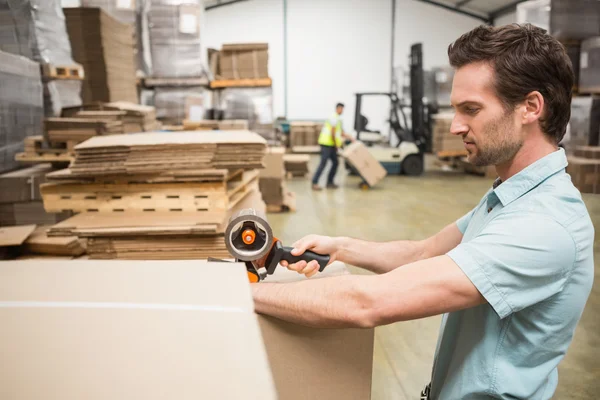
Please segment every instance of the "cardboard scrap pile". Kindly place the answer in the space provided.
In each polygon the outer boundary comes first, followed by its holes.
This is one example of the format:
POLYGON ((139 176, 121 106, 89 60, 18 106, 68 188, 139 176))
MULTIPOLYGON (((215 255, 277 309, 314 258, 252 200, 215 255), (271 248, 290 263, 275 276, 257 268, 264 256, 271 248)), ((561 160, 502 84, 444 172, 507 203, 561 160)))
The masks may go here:
POLYGON ((432 116, 434 123, 433 122, 432 139, 432 149, 433 153, 437 153, 447 151, 462 153, 462 155, 467 155, 461 135, 453 135, 449 132, 454 115, 453 113, 440 113, 432 116))
POLYGON ((29 224, 54 224, 67 218, 73 214, 59 209, 54 213, 46 212, 43 205, 40 190, 41 183, 45 182, 45 175, 54 170, 50 164, 39 164, 34 166, 0 175, 0 226, 26 225, 29 224))
POLYGON ((121 23, 99 8, 65 8, 64 12, 74 60, 84 66, 85 78, 82 87, 83 104, 99 101, 126 101, 137 103, 138 99, 136 79, 135 41, 133 25, 121 23))
POLYGON ((285 170, 288 175, 295 176, 300 176, 305 177, 309 172, 309 168, 310 156, 305 154, 285 154, 283 157, 284 162, 285 170))
POLYGON ((264 212, 265 206, 258 189, 258 172, 255 168, 261 168, 266 147, 264 139, 249 131, 230 131, 224 132, 196 131, 190 132, 136 134, 94 138, 76 147, 76 157, 71 167, 48 175, 49 182, 41 187, 46 210, 67 210, 81 213, 50 228, 49 236, 76 236, 87 240, 87 251, 91 259, 195 259, 213 257, 229 258, 223 236, 228 220, 233 213, 244 208, 255 208, 264 212))
POLYGON ((281 147, 270 147, 265 157, 265 168, 260 173, 260 190, 263 198, 267 206, 267 211, 271 212, 296 211, 295 193, 287 190, 285 183, 285 176, 284 159, 285 149, 281 147))
POLYGON ((242 44, 224 44, 216 59, 213 58, 213 71, 217 70, 216 76, 220 79, 257 79, 269 77, 268 68, 268 43, 244 43, 242 44), (215 69, 215 62, 218 66, 215 69))
POLYGON ((309 147, 309 146, 315 148, 318 152, 318 139, 323 126, 323 123, 307 122, 292 122, 290 125, 289 146, 295 151, 294 149, 298 150, 298 148, 309 147))
POLYGON ((573 184, 583 193, 600 193, 600 147, 594 146, 577 146, 574 151, 574 155, 568 156, 568 160, 567 173, 570 174, 573 184))

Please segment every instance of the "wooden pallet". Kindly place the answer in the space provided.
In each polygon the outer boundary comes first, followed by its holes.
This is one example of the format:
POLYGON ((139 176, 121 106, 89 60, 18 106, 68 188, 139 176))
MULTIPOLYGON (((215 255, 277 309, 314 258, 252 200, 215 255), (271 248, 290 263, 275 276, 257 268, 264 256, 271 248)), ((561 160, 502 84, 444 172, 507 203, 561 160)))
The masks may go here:
POLYGON ((147 88, 162 87, 189 87, 200 86, 209 87, 209 80, 206 78, 169 78, 151 77, 142 78, 141 85, 147 88))
POLYGON ((210 82, 210 88, 214 89, 219 88, 242 87, 268 87, 272 86, 272 78, 260 78, 258 79, 228 79, 214 80, 210 82))
POLYGON ((85 77, 83 66, 79 64, 68 65, 64 65, 42 64, 42 75, 45 79, 54 80, 83 80, 85 77))
POLYGON ((227 211, 236 205, 250 191, 258 188, 258 170, 244 172, 240 170, 228 177, 227 181, 215 182, 185 183, 180 182, 166 183, 137 183, 133 184, 123 183, 47 183, 40 186, 46 212, 57 212, 67 210, 75 212, 108 212, 112 213, 137 212, 155 213, 160 212, 208 212, 227 211))
POLYGON ((70 163, 74 157, 67 153, 60 153, 54 154, 50 153, 40 154, 32 154, 23 152, 15 154, 15 161, 23 163, 31 163, 35 164, 44 163, 70 163))

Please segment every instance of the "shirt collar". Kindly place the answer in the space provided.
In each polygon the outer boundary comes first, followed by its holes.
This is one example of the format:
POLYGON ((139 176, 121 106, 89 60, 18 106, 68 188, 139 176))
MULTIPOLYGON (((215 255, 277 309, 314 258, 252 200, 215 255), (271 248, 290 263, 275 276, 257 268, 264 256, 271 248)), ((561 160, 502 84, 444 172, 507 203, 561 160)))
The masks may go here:
POLYGON ((565 169, 568 164, 564 149, 560 148, 558 150, 544 157, 530 165, 504 182, 497 178, 493 190, 503 206, 506 206, 534 188, 549 177, 560 171, 565 169))

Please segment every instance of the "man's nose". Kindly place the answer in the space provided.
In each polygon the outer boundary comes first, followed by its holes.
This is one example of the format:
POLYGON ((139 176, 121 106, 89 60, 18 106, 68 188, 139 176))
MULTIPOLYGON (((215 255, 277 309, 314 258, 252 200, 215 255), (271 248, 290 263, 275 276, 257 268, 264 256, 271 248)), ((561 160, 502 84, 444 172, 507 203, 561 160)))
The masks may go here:
POLYGON ((452 121, 450 129, 450 133, 454 135, 464 135, 468 133, 469 129, 468 125, 461 121, 459 117, 455 115, 455 116, 452 121))

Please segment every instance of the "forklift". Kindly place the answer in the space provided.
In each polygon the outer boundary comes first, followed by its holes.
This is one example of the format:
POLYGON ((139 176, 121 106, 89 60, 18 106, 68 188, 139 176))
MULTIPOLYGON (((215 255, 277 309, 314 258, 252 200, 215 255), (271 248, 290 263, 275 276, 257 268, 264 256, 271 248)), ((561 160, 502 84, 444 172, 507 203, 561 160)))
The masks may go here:
POLYGON ((424 153, 431 150, 431 115, 436 111, 434 105, 425 106, 423 101, 424 91, 422 44, 418 43, 411 46, 410 65, 410 84, 411 100, 410 105, 404 104, 395 92, 374 92, 356 93, 356 103, 354 127, 358 139, 368 146, 371 153, 382 165, 389 174, 404 174, 408 176, 420 176, 424 170, 424 153), (387 143, 382 143, 383 136, 380 131, 369 130, 367 126, 369 121, 362 113, 362 101, 364 96, 387 96, 391 102, 389 118, 390 130, 398 140, 396 146, 391 146, 391 134, 387 143), (404 110, 410 108, 411 114, 411 122, 410 127, 404 110))

